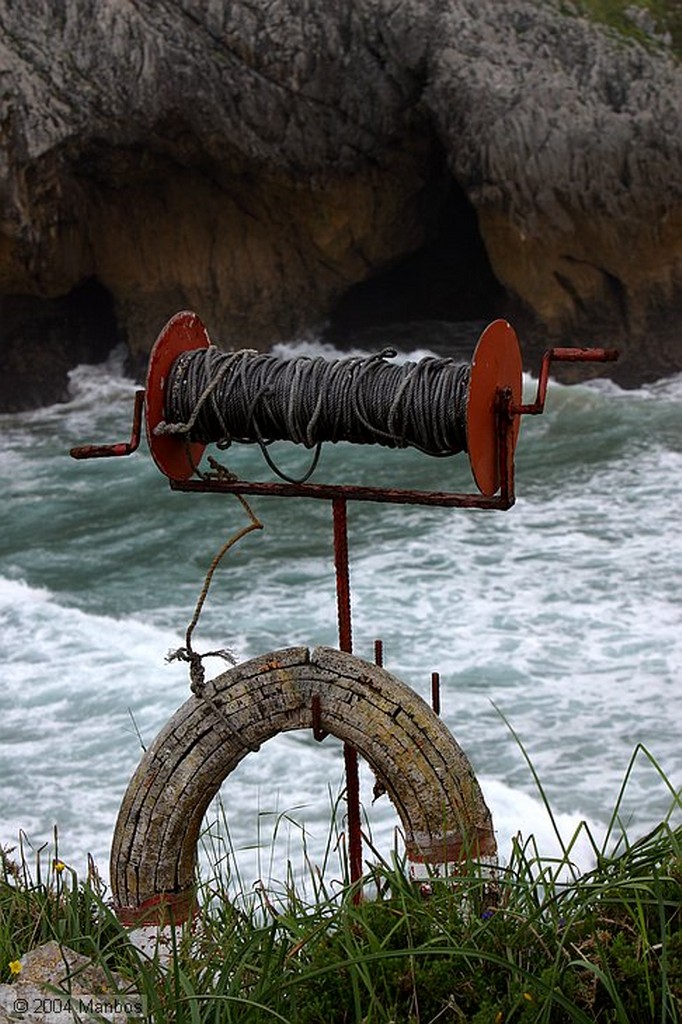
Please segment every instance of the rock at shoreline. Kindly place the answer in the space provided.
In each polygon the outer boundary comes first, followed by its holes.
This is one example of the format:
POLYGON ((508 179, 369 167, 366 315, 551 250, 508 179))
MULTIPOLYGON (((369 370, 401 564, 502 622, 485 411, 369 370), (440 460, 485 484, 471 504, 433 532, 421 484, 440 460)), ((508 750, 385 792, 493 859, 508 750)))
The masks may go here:
POLYGON ((682 369, 682 70, 660 41, 633 42, 548 1, 451 0, 446 4, 368 0, 213 4, 200 8, 188 0, 126 6, 118 0, 33 0, 17 5, 0 2, 0 409, 17 409, 61 398, 69 365, 100 357, 118 339, 128 344, 132 365, 141 366, 161 326, 180 308, 196 310, 217 342, 230 347, 261 347, 326 327, 327 337, 344 344, 364 329, 415 321, 478 321, 507 315, 519 329, 529 363, 546 344, 616 344, 623 353, 612 374, 628 384, 682 369), (93 315, 79 301, 95 292, 102 302, 93 315))

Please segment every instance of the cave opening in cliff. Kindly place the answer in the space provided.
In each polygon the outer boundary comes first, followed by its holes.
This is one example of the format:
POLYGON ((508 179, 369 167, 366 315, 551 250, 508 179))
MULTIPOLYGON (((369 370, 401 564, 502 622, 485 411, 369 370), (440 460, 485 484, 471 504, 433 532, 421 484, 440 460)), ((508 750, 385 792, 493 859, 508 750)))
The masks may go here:
POLYGON ((112 294, 96 277, 89 277, 80 282, 66 294, 50 298, 28 294, 13 294, 0 296, 0 347, 6 372, 0 384, 0 411, 11 412, 67 400, 69 396, 68 372, 80 363, 98 363, 104 361, 112 350, 122 342, 112 294))
POLYGON ((429 232, 429 239, 420 249, 349 289, 334 308, 325 331, 325 339, 339 345, 390 343, 403 347, 400 341, 410 339, 410 347, 424 346, 433 347, 450 346, 459 339, 462 345, 483 325, 495 318, 508 315, 509 296, 494 274, 479 229, 476 211, 461 188, 453 180, 436 215, 430 214, 434 225, 429 232))
POLYGON ((94 276, 86 279, 73 288, 64 299, 65 325, 71 336, 71 346, 77 353, 79 361, 94 363, 104 361, 111 351, 122 343, 122 336, 118 324, 113 296, 110 291, 94 276))

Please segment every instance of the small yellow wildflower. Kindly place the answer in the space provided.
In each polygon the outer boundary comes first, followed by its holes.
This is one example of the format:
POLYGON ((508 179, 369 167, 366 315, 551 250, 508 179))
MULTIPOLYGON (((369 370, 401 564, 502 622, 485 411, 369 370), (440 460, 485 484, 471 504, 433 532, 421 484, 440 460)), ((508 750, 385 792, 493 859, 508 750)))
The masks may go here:
POLYGON ((53 866, 56 872, 60 873, 64 871, 67 865, 62 861, 56 858, 53 862, 53 866))
POLYGON ((533 1001, 533 996, 532 994, 528 992, 523 992, 523 997, 526 1001, 531 1002, 533 1001))
POLYGON ((18 960, 14 960, 9 963, 9 968, 12 975, 16 975, 20 973, 22 969, 22 963, 18 960))

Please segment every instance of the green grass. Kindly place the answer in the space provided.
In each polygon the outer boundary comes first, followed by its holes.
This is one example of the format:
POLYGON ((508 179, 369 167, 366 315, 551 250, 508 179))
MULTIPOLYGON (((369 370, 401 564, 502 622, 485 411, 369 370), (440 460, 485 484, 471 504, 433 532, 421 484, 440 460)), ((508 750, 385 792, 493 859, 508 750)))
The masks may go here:
POLYGON ((389 862, 378 858, 356 889, 348 883, 342 833, 333 808, 329 842, 320 866, 312 863, 302 838, 307 880, 302 886, 289 867, 281 884, 245 892, 227 836, 213 824, 206 833, 207 865, 199 882, 199 911, 193 926, 173 931, 168 956, 146 955, 136 949, 112 912, 95 873, 82 882, 58 861, 56 850, 31 850, 26 840, 3 855, 0 876, 0 981, 11 981, 11 964, 30 948, 55 938, 121 975, 146 1001, 148 1019, 153 1021, 318 1024, 404 1024, 535 1022, 598 1022, 674 1024, 682 1019, 682 826, 674 824, 682 809, 682 800, 659 770, 660 783, 671 799, 670 814, 646 836, 632 840, 620 823, 625 790, 637 758, 658 766, 648 753, 638 748, 627 771, 605 838, 598 844, 584 825, 563 842, 558 857, 543 856, 532 837, 514 842, 510 862, 494 873, 473 861, 462 865, 457 877, 415 883, 397 852, 389 862), (572 861, 575 844, 587 836, 594 848, 594 867, 580 875, 572 861))
POLYGON ((615 30, 623 36, 635 39, 647 45, 660 45, 660 42, 641 29, 628 11, 638 9, 649 14, 656 36, 670 35, 670 48, 678 59, 682 54, 682 3, 678 0, 570 0, 570 4, 562 3, 562 9, 567 15, 578 11, 615 30))

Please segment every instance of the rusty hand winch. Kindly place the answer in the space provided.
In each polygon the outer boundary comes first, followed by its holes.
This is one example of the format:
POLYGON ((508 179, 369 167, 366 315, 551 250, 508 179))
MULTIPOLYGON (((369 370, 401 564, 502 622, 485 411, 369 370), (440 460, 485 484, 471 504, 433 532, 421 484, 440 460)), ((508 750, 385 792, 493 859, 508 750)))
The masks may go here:
MULTIPOLYGON (((345 678, 344 688, 357 686, 361 725, 381 686, 398 711, 412 699, 410 690, 382 671, 383 654, 375 653, 376 670, 353 656, 346 502, 352 500, 503 510, 514 505, 514 458, 521 416, 543 413, 552 361, 605 362, 617 359, 617 351, 598 348, 552 348, 543 355, 534 403, 522 403, 522 359, 516 333, 506 320, 494 320, 481 335, 470 365, 457 377, 456 396, 467 386, 456 417, 464 441, 454 440, 449 454, 466 449, 478 494, 299 482, 253 482, 236 479, 226 471, 201 472, 200 466, 207 444, 221 439, 209 426, 198 439, 192 434, 195 415, 191 409, 188 423, 167 422, 174 392, 184 387, 190 364, 213 345, 198 315, 180 311, 164 327, 151 352, 144 390, 137 390, 130 442, 72 448, 71 454, 76 460, 127 455, 139 448, 143 416, 151 455, 173 490, 324 498, 332 501, 339 641, 344 662, 329 654, 298 649, 264 656, 214 679, 179 710, 142 761, 121 804, 112 851, 111 876, 117 914, 125 923, 160 922, 169 910, 178 922, 191 913, 197 840, 202 817, 211 795, 240 757, 282 728, 309 727, 318 741, 335 729, 318 687, 316 662, 330 660, 345 678), (202 727, 209 771, 184 773, 176 767, 187 760, 183 742, 195 744, 194 733, 181 742, 179 723, 195 719, 195 701, 210 690, 209 714, 232 688, 262 680, 269 694, 286 675, 285 691, 291 696, 294 673, 297 687, 309 696, 289 711, 298 724, 262 722, 263 730, 242 750, 235 738, 254 724, 228 721, 223 710, 214 724, 228 726, 229 743, 202 727), (148 799, 149 777, 161 777, 167 774, 163 797, 148 799)), ((453 796, 446 793, 447 773, 427 767, 422 782, 428 793, 402 794, 401 784, 413 773, 401 768, 387 783, 405 829, 409 861, 443 865, 469 854, 493 859, 497 848, 490 817, 466 757, 438 720, 440 704, 438 673, 432 673, 432 711, 415 699, 418 743, 423 747, 424 728, 434 733, 434 757, 456 761, 453 796), (451 829, 443 822, 441 806, 451 806, 451 829), (471 806, 458 795, 462 787, 471 797, 471 806)), ((357 750, 345 737, 344 723, 337 723, 335 735, 344 740, 351 881, 356 882, 362 877, 362 845, 357 750)), ((241 433, 260 435, 253 416, 242 414, 241 433)), ((217 378, 202 381, 202 398, 217 388, 217 378)), ((386 438, 383 425, 374 423, 366 437, 386 438)), ((366 736, 365 757, 381 761, 366 736)), ((219 410, 221 429, 231 420, 229 408, 219 410)), ((354 399, 366 429, 365 399, 354 399)), ((242 408, 254 409, 257 401, 239 396, 242 408)), ((388 436, 388 444, 402 446, 412 441, 388 436)), ((270 428, 274 436, 287 435, 287 427, 270 428)), ((239 367, 229 389, 239 388, 239 367)), ((295 433, 315 441, 312 430, 295 433)), ((397 747, 413 741, 401 736, 397 747)), ((365 364, 356 376, 369 375, 365 364)), ((322 438, 344 439, 331 432, 322 438)))
POLYGON ((597 348, 551 348, 544 353, 534 403, 522 404, 522 361, 517 334, 505 320, 495 320, 483 332, 473 353, 463 416, 465 421, 466 449, 479 494, 459 494, 450 492, 287 482, 283 483, 250 482, 206 475, 198 471, 208 440, 195 440, 164 430, 170 383, 176 366, 189 353, 212 347, 206 328, 196 314, 182 311, 170 319, 155 342, 149 360, 145 389, 136 393, 131 441, 109 445, 87 445, 71 449, 73 458, 84 459, 126 455, 135 451, 140 443, 143 409, 149 448, 154 461, 176 490, 293 495, 331 499, 336 498, 432 505, 508 509, 514 502, 514 455, 522 415, 543 412, 552 361, 591 362, 613 361, 619 356, 616 350, 597 348))

